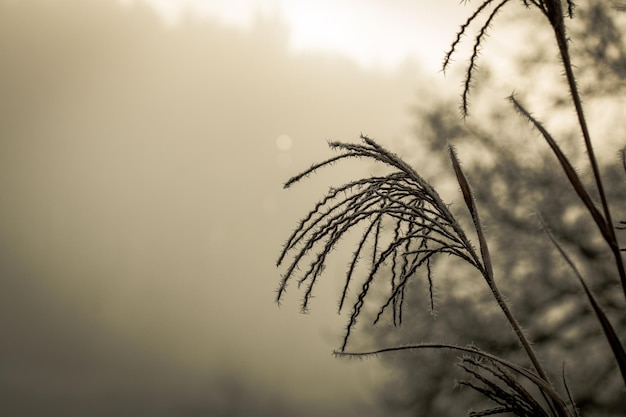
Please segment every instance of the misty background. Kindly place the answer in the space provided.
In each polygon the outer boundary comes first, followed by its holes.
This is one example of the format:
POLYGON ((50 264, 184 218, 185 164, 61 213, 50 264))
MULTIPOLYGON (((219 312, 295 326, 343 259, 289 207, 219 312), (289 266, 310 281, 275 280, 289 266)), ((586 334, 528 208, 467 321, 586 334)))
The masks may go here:
MULTIPOLYGON (((422 65, 419 57, 409 57, 397 66, 368 66, 338 51, 291 47, 291 29, 278 13, 256 13, 248 26, 229 25, 216 15, 185 15, 173 24, 146 3, 99 0, 0 1, 0 229, 0 405, 3 414, 17 416, 48 416, 377 415, 375 390, 389 376, 378 361, 340 361, 332 357, 345 321, 334 313, 338 283, 324 282, 313 305, 314 315, 298 315, 299 294, 291 294, 280 309, 273 301, 279 277, 274 260, 295 223, 335 178, 369 170, 366 164, 347 165, 321 174, 306 186, 283 192, 282 183, 296 172, 329 155, 326 140, 356 140, 362 131, 385 144, 411 144, 412 107, 442 87, 441 75, 422 65)), ((413 16, 446 31, 441 55, 460 21, 447 12, 458 5, 453 1, 413 16)), ((429 49, 440 39, 423 34, 429 49)), ((328 267, 344 268, 342 259, 334 259, 328 267)))
MULTIPOLYGON (((585 266, 585 274, 616 325, 624 330, 623 300, 617 300, 613 273, 607 269, 605 251, 543 141, 503 100, 512 91, 554 131, 585 179, 587 157, 579 139, 551 35, 538 13, 525 14, 522 2, 500 14, 481 56, 471 95, 471 116, 463 121, 456 112, 472 41, 465 39, 448 73, 439 73, 444 52, 473 8, 451 0, 235 1, 199 0, 0 0, 0 405, 0 414, 15 416, 298 416, 459 415, 480 402, 473 391, 453 390, 458 373, 452 355, 391 355, 363 361, 336 360, 330 353, 340 344, 347 318, 335 313, 352 247, 341 248, 330 257, 307 316, 300 313, 301 292, 292 284, 280 308, 274 302, 281 271, 274 266, 280 249, 298 221, 330 187, 380 171, 377 165, 357 161, 338 164, 285 191, 281 186, 289 177, 332 155, 327 140, 356 141, 362 132, 405 158, 458 209, 458 187, 450 183, 449 163, 442 151, 453 140, 476 192, 503 288, 546 363, 561 381, 561 364, 566 361, 573 394, 585 415, 621 415, 625 402, 596 320, 580 300, 580 289, 539 230, 532 213, 542 212, 555 234, 585 266)), ((618 220, 626 217, 622 205, 623 167, 615 152, 622 147, 626 43, 618 28, 624 26, 609 0, 580 5, 569 27, 576 70, 605 177, 618 220)), ((436 276, 436 312, 428 316, 425 290, 408 294, 406 315, 414 319, 399 330, 361 323, 354 336, 353 350, 430 340, 480 346, 516 361, 518 351, 485 289, 474 284, 465 270, 447 262, 436 276)))
MULTIPOLYGON (((15 416, 297 416, 460 415, 483 400, 472 391, 452 389, 459 374, 451 354, 386 355, 363 361, 338 360, 330 354, 342 339, 347 317, 335 313, 352 247, 341 247, 330 256, 307 315, 300 314, 301 291, 291 284, 280 308, 274 303, 281 272, 274 264, 281 248, 298 221, 330 187, 381 171, 378 165, 349 160, 322 171, 290 190, 281 189, 286 179, 333 154, 327 140, 356 141, 362 132, 408 160, 459 211, 458 187, 452 183, 445 150, 450 140, 456 145, 479 202, 502 287, 556 381, 561 379, 561 365, 566 362, 574 398, 586 416, 622 415, 624 396, 598 324, 580 297, 580 288, 538 228, 533 213, 541 212, 555 234, 580 261, 596 295, 620 330, 626 328, 622 303, 602 245, 542 139, 504 100, 512 91, 557 135, 583 177, 587 179, 586 156, 575 125, 551 33, 539 13, 527 12, 522 2, 500 14, 481 55, 471 94, 471 116, 463 121, 457 111, 473 35, 467 34, 447 74, 439 73, 442 59, 460 25, 475 9, 452 0, 316 0, 0 0, 0 379, 0 414, 15 416)), ((623 146, 626 43, 619 30, 626 16, 616 14, 611 1, 580 4, 569 27, 579 83, 617 220, 624 219, 623 168, 616 152, 623 146)), ((517 362, 519 350, 485 289, 454 263, 443 263, 435 275, 436 311, 430 316, 419 281, 407 300, 407 324, 398 330, 361 321, 350 344, 354 350, 431 340, 480 346, 517 362)))

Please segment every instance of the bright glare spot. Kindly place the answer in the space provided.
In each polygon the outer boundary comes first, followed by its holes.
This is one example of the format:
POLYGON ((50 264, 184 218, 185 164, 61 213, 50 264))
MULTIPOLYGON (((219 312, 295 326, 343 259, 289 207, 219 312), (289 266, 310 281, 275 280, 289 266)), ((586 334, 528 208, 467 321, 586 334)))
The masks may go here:
POLYGON ((293 142, 291 137, 285 134, 281 134, 283 135, 278 136, 276 140, 276 146, 279 150, 283 151, 287 151, 291 149, 292 145, 293 142))
POLYGON ((352 3, 326 2, 316 1, 312 2, 285 3, 286 17, 291 26, 291 45, 295 50, 312 49, 319 49, 348 55, 353 57, 360 63, 367 66, 374 65, 392 66, 397 64, 407 56, 409 47, 406 40, 407 31, 401 32, 397 26, 403 23, 390 14, 389 8, 373 2, 357 4, 352 3))

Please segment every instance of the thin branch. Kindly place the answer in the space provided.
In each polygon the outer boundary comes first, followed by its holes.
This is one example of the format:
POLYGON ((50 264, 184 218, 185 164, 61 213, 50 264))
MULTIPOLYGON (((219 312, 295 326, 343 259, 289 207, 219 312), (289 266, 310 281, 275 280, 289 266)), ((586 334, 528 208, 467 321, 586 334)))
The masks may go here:
POLYGON ((383 353, 426 349, 441 349, 452 350, 476 355, 500 364, 518 373, 533 382, 554 404, 557 412, 560 417, 569 417, 570 415, 567 409, 567 405, 550 384, 541 377, 529 370, 497 356, 473 347, 467 347, 449 344, 437 343, 423 343, 421 344, 409 345, 385 348, 363 352, 354 352, 334 351, 333 354, 338 357, 352 357, 361 358, 371 356, 376 356, 383 353))

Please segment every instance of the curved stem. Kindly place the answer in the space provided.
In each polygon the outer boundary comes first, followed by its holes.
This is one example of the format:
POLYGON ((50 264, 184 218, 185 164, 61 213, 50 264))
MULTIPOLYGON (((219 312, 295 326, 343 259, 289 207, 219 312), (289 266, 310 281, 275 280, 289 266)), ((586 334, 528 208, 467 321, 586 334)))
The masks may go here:
POLYGON ((333 353, 339 357, 364 357, 389 352, 420 349, 449 349, 474 354, 505 366, 512 370, 517 372, 529 379, 538 387, 545 398, 553 403, 557 415, 561 417, 566 417, 570 415, 567 410, 567 405, 555 391, 551 384, 524 368, 512 362, 510 362, 492 354, 485 352, 473 347, 465 347, 448 344, 436 343, 422 343, 424 344, 397 346, 399 347, 384 348, 373 351, 365 352, 356 352, 334 351, 333 353))
POLYGON ((563 17, 561 13, 555 13, 556 18, 551 19, 551 23, 564 67, 565 73, 581 131, 584 139, 585 146, 589 159, 597 189, 599 194, 606 223, 608 227, 609 236, 606 240, 614 256, 623 291, 626 299, 626 272, 614 228, 609 207, 590 135, 583 109, 582 102, 577 86, 576 80, 571 62, 568 46, 568 41, 563 17))
MULTIPOLYGON (((539 377, 549 385, 552 386, 552 384, 540 363, 536 354, 529 341, 522 330, 519 323, 513 314, 497 286, 494 279, 491 263, 489 263, 484 270, 484 276, 492 292, 497 303, 501 309, 521 344, 528 357, 536 370, 539 377)), ((553 407, 552 401, 551 403, 542 391, 542 394, 550 406, 553 407)), ((488 255, 488 249, 485 241, 485 251, 488 255)))
POLYGON ((471 215, 478 238, 482 262, 478 261, 478 256, 462 231, 459 234, 460 238, 464 241, 468 251, 477 260, 477 264, 481 266, 480 270, 492 293, 496 301, 500 307, 526 353, 540 377, 549 384, 549 380, 538 359, 530 343, 524 334, 518 322, 512 313, 495 282, 492 263, 488 245, 477 208, 472 190, 462 169, 454 148, 451 145, 449 148, 450 158, 467 207, 471 215))

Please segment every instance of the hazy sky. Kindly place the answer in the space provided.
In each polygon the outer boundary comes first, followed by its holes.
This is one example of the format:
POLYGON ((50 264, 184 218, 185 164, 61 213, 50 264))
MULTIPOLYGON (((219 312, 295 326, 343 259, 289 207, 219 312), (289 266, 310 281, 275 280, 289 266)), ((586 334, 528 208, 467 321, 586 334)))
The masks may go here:
POLYGON ((191 17, 208 16, 218 16, 222 22, 242 28, 248 27, 259 14, 278 17, 289 25, 289 47, 295 51, 314 49, 338 52, 350 57, 363 66, 390 69, 409 59, 418 59, 430 69, 438 70, 444 51, 452 41, 454 33, 470 8, 461 7, 456 0, 433 1, 429 0, 316 0, 238 0, 234 1, 220 0, 118 0, 124 4, 146 3, 153 5, 168 24, 173 25, 191 17))
MULTIPOLYGON (((294 190, 282 191, 281 184, 291 175, 330 154, 325 142, 330 139, 355 140, 362 131, 388 144, 400 144, 412 138, 409 107, 433 87, 430 65, 404 63, 424 48, 424 56, 449 43, 458 22, 457 1, 314 1, 262 2, 261 13, 256 13, 257 2, 208 2, 208 11, 177 20, 173 2, 153 0, 170 13, 166 26, 148 2, 101 0, 2 0, 0 4, 0 278, 0 406, 3 414, 18 416, 195 416, 238 411, 246 415, 333 415, 349 413, 373 392, 378 362, 339 362, 329 354, 338 344, 345 318, 334 315, 338 284, 325 279, 308 316, 298 314, 299 293, 293 288, 280 310, 273 302, 279 276, 274 263, 280 247, 298 220, 330 183, 371 167, 353 164, 313 178, 294 190), (442 40, 443 28, 453 28, 442 40)), ((329 272, 345 264, 338 258, 329 264, 329 272)))

